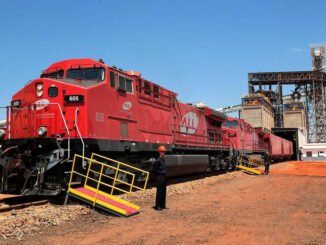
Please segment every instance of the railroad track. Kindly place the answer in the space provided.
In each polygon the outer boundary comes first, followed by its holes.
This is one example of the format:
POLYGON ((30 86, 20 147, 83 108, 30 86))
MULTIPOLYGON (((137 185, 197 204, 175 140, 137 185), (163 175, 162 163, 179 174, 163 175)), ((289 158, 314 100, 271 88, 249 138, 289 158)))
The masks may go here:
POLYGON ((9 211, 15 209, 22 209, 30 206, 43 205, 49 202, 49 200, 47 197, 37 196, 10 196, 12 197, 8 197, 0 198, 0 213, 9 211))

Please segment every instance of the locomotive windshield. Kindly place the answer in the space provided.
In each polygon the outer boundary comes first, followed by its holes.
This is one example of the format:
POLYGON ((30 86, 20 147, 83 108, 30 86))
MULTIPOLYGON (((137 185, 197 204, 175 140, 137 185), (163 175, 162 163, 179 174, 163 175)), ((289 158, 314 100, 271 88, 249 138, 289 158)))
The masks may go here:
POLYGON ((84 69, 71 69, 67 70, 66 78, 74 79, 91 80, 99 81, 103 81, 105 76, 105 69, 103 68, 86 68, 84 69))
POLYGON ((232 129, 237 129, 238 127, 238 121, 225 121, 224 123, 223 121, 222 127, 232 129))
POLYGON ((59 70, 54 72, 48 73, 43 73, 41 76, 41 78, 57 78, 55 79, 62 78, 64 73, 64 71, 63 70, 59 70))

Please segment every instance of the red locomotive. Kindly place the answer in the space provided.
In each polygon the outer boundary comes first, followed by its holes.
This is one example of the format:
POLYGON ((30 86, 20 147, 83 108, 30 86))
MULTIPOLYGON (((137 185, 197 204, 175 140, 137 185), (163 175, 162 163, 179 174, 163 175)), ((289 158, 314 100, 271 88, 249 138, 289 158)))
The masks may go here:
POLYGON ((248 123, 244 120, 230 117, 222 123, 222 129, 226 131, 225 137, 228 143, 230 141, 230 147, 237 152, 248 154, 261 154, 268 151, 270 156, 274 161, 285 160, 290 159, 293 155, 293 146, 292 142, 277 136, 271 133, 262 131, 260 128, 256 129, 254 128, 248 123))
POLYGON ((265 134, 260 133, 244 120, 230 117, 222 125, 223 129, 227 132, 226 137, 230 142, 230 146, 234 149, 239 152, 246 153, 262 153, 266 151, 267 147, 263 140, 263 135, 265 134))
POLYGON ((2 168, 1 188, 2 192, 13 192, 25 194, 35 194, 54 195, 60 193, 65 187, 73 154, 88 155, 95 152, 133 164, 144 169, 149 169, 148 161, 156 155, 157 146, 164 145, 168 150, 167 163, 169 176, 189 174, 214 170, 232 168, 231 155, 235 155, 238 151, 261 152, 267 150, 262 143, 263 136, 258 134, 250 125, 240 120, 235 128, 225 126, 225 130, 222 130, 222 123, 227 119, 225 115, 205 106, 198 106, 186 104, 177 100, 177 94, 143 78, 139 72, 127 71, 107 66, 102 60, 98 61, 90 59, 71 59, 52 64, 42 73, 40 78, 33 80, 12 97, 11 106, 7 107, 7 119, 6 132, 2 146, 1 164, 2 168))

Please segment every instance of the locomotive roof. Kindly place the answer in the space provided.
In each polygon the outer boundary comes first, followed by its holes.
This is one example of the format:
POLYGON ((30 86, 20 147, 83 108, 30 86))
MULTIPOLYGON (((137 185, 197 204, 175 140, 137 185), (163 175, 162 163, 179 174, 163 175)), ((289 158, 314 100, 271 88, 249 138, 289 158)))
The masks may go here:
POLYGON ((81 58, 79 59, 68 59, 53 63, 46 69, 42 72, 44 73, 53 72, 62 69, 64 70, 73 67, 75 68, 79 66, 86 66, 95 67, 93 66, 100 67, 105 67, 108 65, 104 65, 106 64, 100 62, 93 59, 87 58, 81 58))
POLYGON ((80 66, 84 68, 88 67, 90 68, 95 67, 99 68, 100 67, 104 67, 102 68, 108 67, 114 70, 127 76, 140 78, 145 81, 156 85, 167 91, 177 97, 177 93, 174 92, 161 86, 160 85, 148 80, 141 77, 141 73, 134 71, 125 71, 121 69, 115 68, 117 67, 112 67, 108 65, 103 62, 88 58, 78 58, 76 59, 68 59, 57 62, 56 62, 52 64, 42 72, 42 74, 51 73, 60 70, 65 70, 73 68, 75 69, 80 67, 80 66))

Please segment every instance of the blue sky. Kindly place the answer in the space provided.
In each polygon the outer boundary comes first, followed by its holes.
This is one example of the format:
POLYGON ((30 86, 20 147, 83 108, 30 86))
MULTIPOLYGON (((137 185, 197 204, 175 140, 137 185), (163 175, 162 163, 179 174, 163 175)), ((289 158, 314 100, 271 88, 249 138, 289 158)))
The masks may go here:
MULTIPOLYGON (((54 62, 69 58, 88 57, 97 59, 102 58, 110 65, 115 65, 124 69, 132 69, 142 72, 144 77, 178 93, 181 100, 187 102, 203 102, 214 108, 241 103, 239 98, 247 93, 247 72, 266 71, 311 70, 311 61, 308 44, 326 42, 326 28, 325 1, 276 1, 195 1, 167 0, 161 1, 129 0, 112 1, 106 0, 78 1, 0 0, 0 106, 9 104, 13 93, 17 91, 28 81, 38 77, 41 71, 54 62)), ((0 120, 5 117, 4 111, 0 111, 0 120)))

